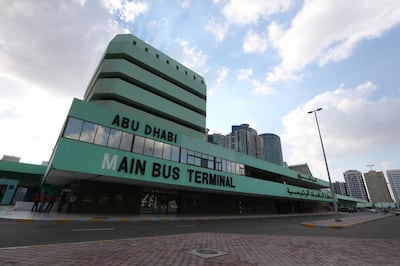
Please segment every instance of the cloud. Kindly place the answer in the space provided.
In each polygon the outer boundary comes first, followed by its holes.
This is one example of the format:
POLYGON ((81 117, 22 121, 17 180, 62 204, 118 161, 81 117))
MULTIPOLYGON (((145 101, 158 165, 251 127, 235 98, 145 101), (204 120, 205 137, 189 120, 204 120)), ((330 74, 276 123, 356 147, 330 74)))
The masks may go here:
POLYGON ((92 1, 82 6, 79 2, 59 1, 18 1, 18 5, 11 1, 9 5, 3 5, 0 11, 0 15, 5 23, 0 23, 0 72, 5 73, 11 73, 22 78, 29 83, 50 91, 54 91, 75 96, 78 94, 82 95, 92 73, 110 39, 116 34, 125 30, 113 20, 112 15, 102 6, 92 1))
POLYGON ((136 1, 118 0, 103 0, 102 2, 103 6, 109 10, 111 14, 115 14, 118 18, 125 22, 130 23, 128 22, 133 22, 137 16, 141 14, 146 12, 148 9, 147 3, 145 2, 136 1))
POLYGON ((265 83, 260 82, 257 80, 252 80, 253 89, 252 93, 256 95, 267 95, 276 94, 276 92, 269 84, 264 82, 265 83))
POLYGON ((249 69, 240 69, 237 78, 239 81, 248 80, 252 77, 253 73, 253 70, 248 68, 249 69))
POLYGON ((291 1, 289 0, 268 1, 260 0, 249 0, 245 1, 237 0, 231 0, 223 7, 222 12, 229 24, 237 24, 244 25, 248 24, 257 23, 259 19, 267 17, 267 16, 275 13, 287 11, 290 5, 291 1))
POLYGON ((208 72, 208 68, 206 64, 207 62, 208 57, 202 50, 195 47, 191 47, 188 41, 186 40, 181 39, 177 39, 175 43, 178 43, 182 49, 175 53, 175 56, 177 60, 187 67, 203 75, 208 72))
POLYGON ((271 23, 268 28, 269 34, 269 40, 272 46, 276 48, 281 58, 280 64, 274 67, 267 77, 269 82, 274 82, 287 79, 299 78, 298 74, 305 66, 316 61, 320 67, 331 62, 336 62, 348 58, 352 53, 358 43, 364 40, 373 38, 377 38, 400 22, 400 1, 359 1, 355 6, 351 1, 341 0, 317 1, 319 0, 309 0, 304 2, 304 6, 292 21, 290 27, 286 30, 280 25, 275 22, 271 23))
POLYGON ((218 43, 222 42, 224 39, 226 34, 231 26, 243 26, 251 24, 257 24, 260 20, 265 19, 274 14, 287 11, 291 5, 291 0, 278 0, 272 1, 254 0, 240 1, 242 0, 219 1, 214 0, 213 3, 220 8, 222 17, 211 17, 206 24, 205 30, 211 33, 215 38, 218 43))
POLYGON ((253 52, 258 53, 264 53, 267 47, 267 39, 262 36, 262 35, 255 33, 252 31, 248 31, 246 34, 242 47, 245 53, 251 53, 253 52))
MULTIPOLYGON (((289 165, 307 161, 319 173, 325 172, 322 160, 321 146, 319 139, 314 116, 306 112, 320 107, 324 109, 317 114, 325 149, 331 162, 339 161, 345 157, 356 159, 365 156, 368 163, 368 157, 367 153, 382 147, 392 147, 400 144, 400 125, 394 122, 394 118, 400 116, 400 98, 382 98, 374 101, 370 99, 371 95, 378 88, 371 82, 367 82, 354 88, 347 89, 342 86, 333 91, 328 91, 317 96, 288 113, 282 120, 284 127, 282 138, 289 152, 289 165)), ((344 165, 335 167, 336 177, 346 170, 344 165)))
POLYGON ((217 81, 217 82, 216 86, 219 87, 223 85, 229 73, 229 69, 228 68, 223 66, 224 67, 218 67, 216 71, 218 76, 217 81))

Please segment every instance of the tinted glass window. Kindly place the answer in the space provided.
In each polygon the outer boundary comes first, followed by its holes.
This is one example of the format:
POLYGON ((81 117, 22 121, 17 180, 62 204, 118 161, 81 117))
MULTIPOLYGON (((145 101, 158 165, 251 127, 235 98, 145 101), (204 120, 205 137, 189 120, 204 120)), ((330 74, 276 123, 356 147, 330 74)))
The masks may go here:
POLYGON ((119 148, 119 147, 121 140, 122 132, 118 130, 112 129, 111 129, 109 137, 107 146, 110 147, 115 148, 119 148))
POLYGON ((195 163, 194 152, 190 150, 188 150, 187 153, 187 163, 190 164, 194 165, 195 163))
POLYGON ((78 140, 80 135, 83 123, 83 121, 75 118, 69 117, 63 136, 67 138, 74 139, 78 140))
POLYGON ((181 152, 180 161, 181 163, 185 163, 186 165, 187 161, 187 149, 183 148, 181 148, 181 152))
POLYGON ((208 166, 206 166, 210 169, 214 169, 214 156, 209 155, 208 158, 208 166))
POLYGON ((153 154, 154 144, 154 140, 150 139, 145 138, 147 139, 145 139, 144 154, 147 155, 152 156, 153 154))
POLYGON ((171 159, 172 161, 179 162, 179 155, 180 157, 179 151, 180 151, 179 147, 176 146, 172 146, 171 159))
POLYGON ((163 147, 163 143, 158 141, 154 141, 154 149, 153 156, 158 158, 162 158, 163 147))
POLYGON ((120 149, 123 150, 127 151, 131 151, 133 136, 133 135, 129 133, 124 132, 123 131, 120 145, 120 149))
POLYGON ((171 156, 172 146, 168 144, 164 143, 163 152, 163 159, 170 160, 171 160, 171 156))
POLYGON ((144 150, 144 141, 145 139, 143 137, 139 136, 135 136, 134 141, 134 143, 133 152, 141 154, 143 154, 144 150))
POLYGON ((94 141, 95 144, 106 146, 108 139, 110 131, 110 128, 98 125, 95 138, 94 141))
POLYGON ((89 122, 84 122, 84 123, 81 134, 79 139, 84 142, 86 142, 93 143, 96 131, 97 125, 94 124, 89 122))

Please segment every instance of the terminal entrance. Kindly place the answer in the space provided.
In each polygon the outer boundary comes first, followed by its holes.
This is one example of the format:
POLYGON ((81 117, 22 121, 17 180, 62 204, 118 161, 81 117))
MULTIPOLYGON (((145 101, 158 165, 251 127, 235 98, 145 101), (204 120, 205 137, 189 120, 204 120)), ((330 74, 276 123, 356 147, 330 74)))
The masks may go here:
POLYGON ((140 213, 143 214, 152 214, 156 215, 165 214, 165 215, 172 214, 177 214, 178 210, 178 206, 177 201, 178 192, 176 191, 165 190, 155 189, 151 189, 145 188, 142 193, 140 213))

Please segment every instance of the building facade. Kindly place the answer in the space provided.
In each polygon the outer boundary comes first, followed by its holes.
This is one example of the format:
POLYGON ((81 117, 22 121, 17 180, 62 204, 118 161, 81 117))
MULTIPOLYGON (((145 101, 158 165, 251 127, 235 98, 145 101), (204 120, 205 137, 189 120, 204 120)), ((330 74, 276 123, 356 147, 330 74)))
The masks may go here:
POLYGON ((346 187, 346 183, 337 181, 333 183, 335 193, 338 194, 348 196, 347 188, 346 187))
POLYGON ((349 195, 349 196, 357 198, 366 200, 367 201, 369 200, 365 185, 363 179, 362 173, 360 171, 354 170, 349 170, 343 173, 346 185, 347 191, 349 195))
POLYGON ((370 197, 370 201, 373 202, 393 202, 392 198, 391 198, 385 178, 383 172, 379 171, 370 170, 368 173, 364 173, 364 176, 367 187, 370 197))
MULTIPOLYGON (((244 125, 246 135, 241 128, 233 130, 240 141, 234 145, 243 150, 243 141, 247 144, 247 153, 239 152, 208 143, 206 139, 206 85, 203 77, 132 35, 125 34, 117 36, 110 42, 88 87, 83 100, 74 99, 42 179, 42 190, 53 189, 77 196, 74 212, 106 212, 160 214, 226 213, 233 214, 260 213, 291 213, 327 211, 332 200, 331 194, 323 190, 329 187, 328 182, 294 170, 269 163, 261 159, 261 140, 254 137, 257 133, 244 125)), ((339 200, 363 202, 357 199, 339 196, 339 200)))
POLYGON ((400 204, 400 169, 394 169, 392 170, 388 170, 386 171, 387 177, 389 181, 392 191, 394 195, 395 200, 397 204, 400 204))
POLYGON ((236 125, 232 126, 232 131, 227 137, 228 147, 233 150, 239 152, 246 154, 253 157, 262 159, 264 158, 263 149, 264 146, 262 138, 258 134, 256 130, 252 128, 247 124, 242 124, 240 125, 236 125))
POLYGON ((266 134, 261 134, 260 136, 263 140, 263 147, 264 159, 269 162, 271 162, 278 165, 283 166, 283 160, 281 143, 280 138, 279 136, 271 133, 264 133, 266 134))

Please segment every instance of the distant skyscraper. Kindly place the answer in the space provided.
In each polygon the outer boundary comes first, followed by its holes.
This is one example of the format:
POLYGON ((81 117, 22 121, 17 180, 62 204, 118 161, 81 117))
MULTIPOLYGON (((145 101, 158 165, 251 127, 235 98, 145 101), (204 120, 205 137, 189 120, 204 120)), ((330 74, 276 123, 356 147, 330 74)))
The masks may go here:
POLYGON ((364 173, 364 176, 370 197, 371 202, 391 202, 393 201, 390 195, 386 181, 383 172, 379 172, 372 170, 371 169, 368 173, 364 173))
POLYGON ((394 195, 396 203, 400 203, 400 169, 396 169, 394 170, 388 170, 386 171, 388 179, 394 195))
POLYGON ((263 139, 264 147, 264 158, 265 160, 281 166, 283 165, 283 160, 281 144, 280 137, 274 134, 270 133, 265 133, 267 134, 262 134, 259 136, 263 139))
POLYGON ((263 142, 262 138, 258 136, 257 131, 254 129, 250 128, 248 124, 244 124, 236 126, 232 126, 232 132, 227 135, 228 139, 227 141, 230 148, 239 152, 241 152, 254 157, 262 159, 264 155, 263 154, 263 142))
POLYGON ((346 184, 347 191, 349 196, 366 200, 368 201, 368 197, 367 193, 361 172, 356 170, 349 170, 343 173, 346 184))
POLYGON ((333 182, 334 188, 334 190, 336 194, 340 194, 343 195, 348 196, 347 190, 346 187, 346 183, 337 181, 334 184, 333 182))
POLYGON ((217 133, 213 133, 215 134, 208 135, 208 142, 215 144, 220 146, 227 147, 227 137, 224 135, 217 133))

